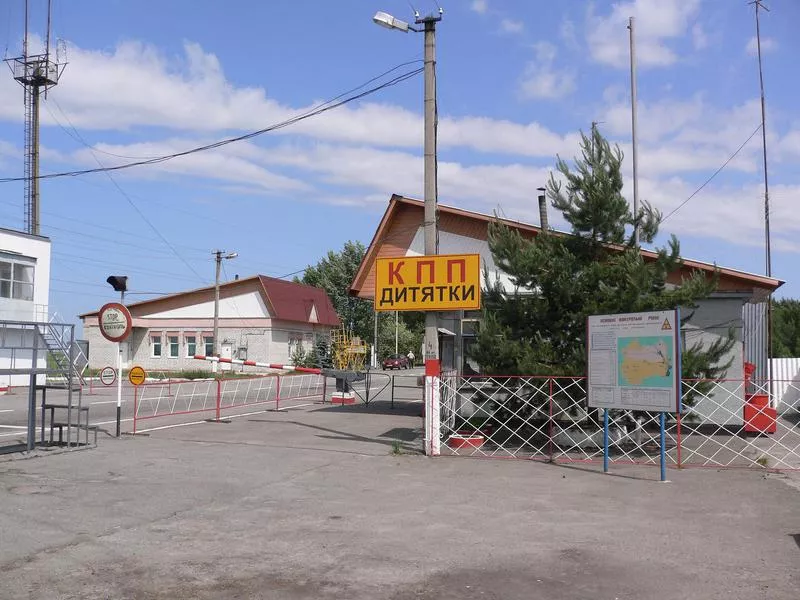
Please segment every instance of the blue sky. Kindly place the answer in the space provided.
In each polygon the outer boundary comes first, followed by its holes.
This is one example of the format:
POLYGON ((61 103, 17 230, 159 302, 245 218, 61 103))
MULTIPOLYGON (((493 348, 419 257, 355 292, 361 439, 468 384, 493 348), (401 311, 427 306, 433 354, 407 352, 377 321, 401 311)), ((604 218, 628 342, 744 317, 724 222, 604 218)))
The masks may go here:
MULTIPOLYGON (((447 4, 438 35, 440 202, 537 222, 536 189, 544 182, 558 154, 568 158, 576 153, 578 132, 593 122, 630 157, 630 122, 627 17, 637 17, 641 197, 668 214, 715 172, 753 132, 760 122, 757 63, 752 49, 755 25, 752 7, 742 0, 657 0, 573 2, 507 0, 461 0, 447 4)), ((300 270, 352 238, 368 244, 391 193, 422 197, 422 77, 418 77, 278 132, 202 154, 131 170, 44 181, 42 185, 42 232, 53 239, 52 307, 68 319, 116 297, 104 281, 108 274, 128 274, 132 292, 174 292, 213 282, 212 248, 238 251, 240 257, 225 264, 227 277, 259 273, 280 276, 300 270)), ((68 64, 59 86, 51 91, 42 109, 42 173, 115 165, 135 157, 162 155, 268 126, 356 86, 398 64, 422 59, 422 36, 379 29, 370 19, 377 9, 412 19, 407 0, 272 1, 150 0, 54 0, 54 33, 66 42, 68 64)), ((800 88, 796 74, 800 4, 793 0, 772 0, 762 18, 772 212, 773 274, 788 281, 782 294, 799 296, 800 211, 791 208, 800 197, 800 119, 794 109, 800 88)), ((757 134, 714 180, 663 224, 662 232, 678 234, 684 255, 758 273, 764 273, 761 138, 757 134)), ((22 175, 22 90, 9 74, 0 76, 0 177, 22 175)), ((6 0, 0 10, 0 40, 10 57, 20 52, 23 0, 6 0)), ((22 185, 3 182, 0 186, 0 224, 14 229, 23 227, 22 185)), ((32 32, 43 34, 45 0, 32 0, 32 32)), ((423 14, 436 9, 434 0, 411 1, 423 14)), ((624 161, 630 198, 630 160, 624 161)))

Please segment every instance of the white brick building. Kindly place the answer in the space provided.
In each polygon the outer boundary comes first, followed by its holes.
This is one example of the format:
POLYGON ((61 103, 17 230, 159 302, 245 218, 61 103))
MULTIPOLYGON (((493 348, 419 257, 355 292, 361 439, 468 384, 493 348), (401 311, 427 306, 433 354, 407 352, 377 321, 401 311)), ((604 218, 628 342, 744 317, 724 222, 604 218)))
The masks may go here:
MULTIPOLYGON (((311 351, 316 336, 330 336, 330 330, 339 326, 339 319, 325 291, 319 288, 259 275, 221 284, 218 325, 221 357, 240 358, 262 362, 287 363, 297 345, 311 351)), ((123 369, 138 365, 149 371, 165 371, 211 369, 210 363, 193 359, 194 354, 213 355, 214 286, 126 305, 133 319, 133 333, 122 345, 123 369)), ((84 338, 89 342, 89 367, 96 368, 116 365, 116 345, 100 335, 97 319, 98 311, 82 314, 84 338)))
MULTIPOLYGON (((48 237, 0 228, 0 321, 48 322, 48 317, 51 242, 48 237)), ((5 324, 3 328, 0 343, 0 368, 29 369, 32 365, 33 332, 29 329, 15 328, 13 324, 5 324)), ((0 375, 0 389, 10 385, 29 385, 29 375, 0 375)), ((39 368, 46 368, 46 354, 43 341, 37 362, 39 368)), ((43 374, 39 382, 44 383, 43 374)))

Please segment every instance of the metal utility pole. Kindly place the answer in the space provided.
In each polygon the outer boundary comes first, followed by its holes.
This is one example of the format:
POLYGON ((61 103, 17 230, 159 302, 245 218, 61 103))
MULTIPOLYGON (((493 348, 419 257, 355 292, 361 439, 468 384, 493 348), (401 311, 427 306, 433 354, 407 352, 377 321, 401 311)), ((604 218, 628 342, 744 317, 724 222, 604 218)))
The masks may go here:
POLYGON ((26 0, 24 14, 24 35, 22 56, 6 60, 12 72, 14 79, 23 86, 25 111, 24 140, 25 161, 24 165, 25 215, 25 228, 27 233, 39 234, 40 230, 39 152, 39 113, 42 90, 46 96, 48 89, 57 85, 66 63, 60 63, 57 56, 55 61, 50 59, 51 0, 47 3, 47 26, 44 54, 28 55, 28 38, 29 34, 28 1, 26 0))
MULTIPOLYGON (((437 160, 437 96, 435 68, 436 64, 435 46, 436 42, 435 31, 436 23, 442 20, 441 12, 435 16, 428 16, 421 19, 417 18, 416 23, 424 25, 424 250, 426 255, 438 255, 437 160)), ((428 311, 425 316, 425 361, 439 361, 438 324, 437 313, 428 311)))
MULTIPOLYGON (((222 260, 235 258, 239 255, 235 252, 226 253, 224 250, 216 250, 211 253, 215 256, 216 269, 215 270, 215 294, 214 305, 213 328, 213 348, 215 357, 220 357, 220 347, 218 337, 219 303, 220 295, 220 275, 222 260)), ((215 373, 217 370, 218 361, 214 361, 212 369, 215 373)))
POLYGON ((638 223, 639 211, 638 178, 638 145, 637 128, 638 124, 637 107, 636 57, 635 42, 635 21, 634 17, 630 17, 628 27, 630 34, 630 59, 631 81, 631 102, 632 134, 632 154, 633 176, 633 205, 634 227, 634 241, 636 246, 639 247, 639 227, 638 223))
MULTIPOLYGON (((750 3, 755 6, 756 34, 760 93, 762 146, 764 178, 764 219, 765 241, 765 270, 768 277, 772 277, 771 252, 770 215, 767 151, 766 130, 765 96, 762 63, 762 56, 760 36, 760 19, 759 9, 763 9, 769 12, 768 8, 762 4, 762 0, 754 0, 750 3)), ((767 323, 766 357, 767 361, 766 370, 767 379, 770 383, 769 395, 771 396, 772 367, 771 363, 773 331, 772 308, 772 295, 770 294, 767 299, 766 315, 767 323)))

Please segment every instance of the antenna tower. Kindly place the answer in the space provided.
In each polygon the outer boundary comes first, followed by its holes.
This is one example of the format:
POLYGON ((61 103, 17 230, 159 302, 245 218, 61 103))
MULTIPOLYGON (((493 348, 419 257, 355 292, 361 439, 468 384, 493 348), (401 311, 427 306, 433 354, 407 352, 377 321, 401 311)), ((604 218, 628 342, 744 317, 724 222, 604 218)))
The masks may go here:
POLYGON ((40 224, 39 157, 39 119, 40 99, 42 94, 46 95, 48 90, 57 84, 66 64, 58 61, 60 52, 56 52, 56 59, 51 61, 50 50, 52 0, 47 0, 47 23, 44 54, 29 54, 29 1, 25 0, 23 51, 21 56, 5 60, 12 72, 14 79, 22 85, 24 92, 25 122, 24 127, 24 144, 25 160, 24 164, 25 226, 27 233, 39 234, 40 224))

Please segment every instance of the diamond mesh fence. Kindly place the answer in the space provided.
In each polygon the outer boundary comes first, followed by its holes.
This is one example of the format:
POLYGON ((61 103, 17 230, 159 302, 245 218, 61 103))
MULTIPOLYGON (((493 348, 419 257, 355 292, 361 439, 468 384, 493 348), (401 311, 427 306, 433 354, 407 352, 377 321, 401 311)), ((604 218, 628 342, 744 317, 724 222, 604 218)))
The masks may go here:
MULTIPOLYGON (((601 410, 588 408, 585 377, 462 377, 448 376, 441 379, 441 454, 467 456, 521 458, 559 462, 590 462, 603 460, 603 414, 601 410)), ((681 413, 667 413, 665 423, 665 448, 668 464, 677 467, 753 467, 783 470, 800 469, 800 383, 791 381, 758 382, 727 380, 683 380, 681 413)), ((619 410, 609 410, 609 458, 612 463, 658 464, 660 460, 660 413, 619 410)))

